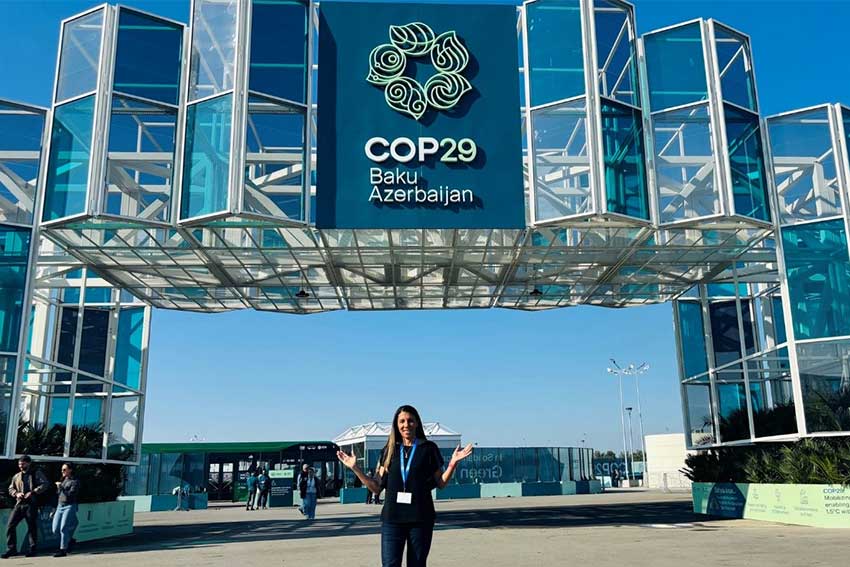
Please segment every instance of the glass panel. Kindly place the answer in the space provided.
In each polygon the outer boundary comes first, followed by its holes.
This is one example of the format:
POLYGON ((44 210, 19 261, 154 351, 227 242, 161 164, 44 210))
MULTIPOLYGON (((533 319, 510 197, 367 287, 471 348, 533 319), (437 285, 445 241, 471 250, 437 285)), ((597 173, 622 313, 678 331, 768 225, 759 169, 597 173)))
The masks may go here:
POLYGON ((643 219, 649 220, 648 198, 646 188, 645 159, 641 113, 637 110, 609 101, 603 101, 601 107, 602 131, 605 171, 605 180, 608 211, 643 219))
POLYGON ((809 343, 797 345, 797 352, 807 428, 809 432, 823 432, 850 431, 850 341, 844 340, 819 343, 809 343))
POLYGON ((759 119, 757 115, 738 110, 728 105, 724 105, 724 113, 731 173, 734 208, 736 214, 764 221, 771 221, 770 211, 768 207, 767 186, 765 178, 764 155, 760 133, 759 119))
POLYGON ((537 221, 591 212, 591 195, 589 175, 590 168, 586 142, 586 113, 584 99, 533 112, 535 174, 534 193, 537 221))
POLYGON ((171 491, 182 484, 183 470, 183 454, 172 454, 162 453, 161 460, 157 471, 158 481, 158 494, 171 494, 171 491))
POLYGON ((748 362, 748 375, 753 416, 756 437, 765 437, 777 435, 796 433, 797 431, 789 362, 787 347, 776 351, 772 351, 748 362))
POLYGON ((560 470, 558 460, 558 449, 546 447, 538 449, 539 465, 539 482, 558 482, 561 480, 560 475, 560 470))
POLYGON ((20 328, 22 318, 30 240, 30 230, 25 228, 0 227, 0 291, 0 338, 0 352, 17 352, 19 344, 20 328))
POLYGON ((298 102, 305 102, 306 92, 307 7, 303 3, 293 0, 266 0, 252 3, 252 21, 249 84, 250 90, 298 102))
POLYGON ((534 448, 519 448, 515 450, 518 460, 515 469, 515 482, 535 482, 538 480, 537 473, 537 450, 534 448))
POLYGON ((720 442, 726 442, 746 439, 750 438, 749 420, 746 403, 746 392, 741 372, 724 371, 718 374, 716 384, 718 395, 720 426, 720 442))
POLYGON ((141 454, 138 466, 126 468, 126 478, 124 486, 123 495, 146 495, 151 493, 148 490, 148 482, 150 467, 150 455, 146 454, 141 454))
POLYGON ((661 223, 665 223, 721 213, 720 202, 715 183, 715 162, 712 149, 712 134, 707 104, 700 106, 653 115, 652 120, 655 143, 655 168, 658 190, 661 223))
POLYGON ((99 63, 103 20, 103 9, 64 24, 57 85, 56 101, 59 102, 95 90, 97 85, 97 75, 99 63))
POLYGON ((227 210, 229 161, 231 129, 231 110, 232 95, 225 96, 188 106, 187 114, 185 160, 183 175, 181 218, 188 218, 227 210))
POLYGON ((105 208, 106 213, 139 220, 167 222, 170 217, 170 207, 172 194, 171 181, 175 144, 176 111, 162 107, 146 104, 124 96, 114 96, 110 123, 105 208))
POLYGON ((769 119, 767 125, 773 159, 773 174, 778 195, 780 222, 784 224, 817 219, 841 214, 841 205, 834 150, 830 132, 828 109, 824 107, 801 113, 769 119))
MULTIPOLYGON (((105 370, 110 313, 108 309, 85 308, 83 318, 83 326, 78 369, 100 376, 104 376, 105 370)), ((74 358, 76 339, 78 308, 74 307, 63 307, 62 311, 60 331, 56 359, 59 363, 74 368, 74 358)))
POLYGON ((644 40, 648 86, 650 93, 650 104, 652 111, 656 111, 708 99, 700 21, 689 24, 657 33, 645 35, 644 40))
POLYGON ((678 331, 682 354, 685 377, 689 377, 708 372, 705 338, 701 305, 696 302, 680 301, 676 303, 678 314, 678 331))
POLYGON ((784 316, 784 308, 782 302, 781 296, 776 296, 772 298, 774 334, 776 344, 781 344, 787 341, 787 335, 784 316))
POLYGON ((115 362, 113 380, 136 389, 140 387, 142 356, 142 342, 144 331, 144 308, 122 308, 118 317, 118 330, 116 340, 115 362))
POLYGON ((236 29, 238 4, 237 0, 195 0, 192 22, 192 36, 189 88, 189 100, 195 100, 223 92, 233 88, 236 41, 236 29))
POLYGON ((249 105, 244 206, 246 211, 275 217, 280 219, 303 220, 304 214, 303 198, 304 120, 303 111, 295 107, 288 107, 254 96, 249 105))
POLYGON ((178 104, 183 35, 183 27, 179 25, 135 12, 126 8, 121 8, 119 14, 114 81, 114 90, 122 93, 136 95, 152 100, 168 103, 174 105, 178 104))
POLYGON ((135 449, 139 420, 139 396, 128 395, 114 395, 111 404, 111 411, 107 442, 107 458, 113 460, 132 461, 135 456, 135 449))
POLYGON ((620 5, 604 0, 594 0, 595 29, 597 46, 597 58, 599 67, 600 94, 634 106, 640 106, 639 96, 636 90, 638 84, 635 61, 634 31, 633 22, 630 17, 630 12, 620 5))
POLYGON ((724 101, 733 103, 756 112, 757 108, 751 62, 748 43, 743 37, 721 26, 715 24, 716 55, 721 82, 722 97, 724 101))
MULTIPOLYGON (((712 302, 709 306, 712 340, 715 358, 715 365, 719 367, 742 358, 741 349, 741 338, 739 332, 736 301, 726 301, 712 302)), ((755 353, 755 343, 749 305, 749 300, 741 299, 742 322, 744 333, 744 345, 746 354, 755 353)))
POLYGON ((102 458, 103 436, 103 412, 104 398, 96 397, 84 397, 79 395, 75 397, 72 426, 70 456, 93 458, 102 458))
POLYGON ((585 87, 580 0, 540 0, 526 5, 528 54, 530 71, 529 76, 531 90, 531 105, 535 106, 584 94, 585 87))
POLYGON ((794 335, 796 339, 820 338, 850 334, 850 267, 844 221, 839 219, 783 228, 781 232, 785 259, 794 335))
POLYGON ((43 219, 47 221, 84 212, 86 208, 86 198, 93 126, 94 96, 91 96, 57 107, 54 112, 50 146, 43 219))
POLYGON ((32 224, 37 179, 40 163, 40 154, 45 117, 43 113, 29 112, 14 106, 0 103, 0 131, 4 132, 0 139, 0 176, 0 222, 11 222, 25 224, 32 224), (2 155, 8 151, 14 154, 2 155))

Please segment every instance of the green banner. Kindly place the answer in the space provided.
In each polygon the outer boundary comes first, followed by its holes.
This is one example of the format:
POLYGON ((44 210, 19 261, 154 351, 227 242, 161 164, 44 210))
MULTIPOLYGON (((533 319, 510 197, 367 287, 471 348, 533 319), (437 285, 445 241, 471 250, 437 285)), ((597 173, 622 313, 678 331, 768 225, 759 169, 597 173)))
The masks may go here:
POLYGON ((694 512, 722 517, 750 519, 819 527, 842 528, 850 528, 850 488, 838 485, 765 484, 694 483, 692 489, 694 512))

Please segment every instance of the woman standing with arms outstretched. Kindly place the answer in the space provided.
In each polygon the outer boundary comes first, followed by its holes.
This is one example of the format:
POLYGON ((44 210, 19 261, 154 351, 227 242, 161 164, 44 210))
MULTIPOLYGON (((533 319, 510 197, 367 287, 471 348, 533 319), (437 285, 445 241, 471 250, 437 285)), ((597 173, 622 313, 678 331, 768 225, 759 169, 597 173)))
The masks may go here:
POLYGON ((401 567, 402 553, 407 546, 407 567, 425 567, 431 544, 435 518, 434 506, 431 494, 432 488, 443 488, 449 483, 458 463, 472 453, 472 445, 456 448, 447 467, 443 470, 444 461, 436 444, 427 440, 420 417, 416 409, 408 405, 404 405, 396 410, 392 423, 392 429, 380 460, 377 478, 373 479, 364 474, 357 465, 355 456, 339 451, 337 455, 340 461, 354 473, 367 489, 377 494, 384 488, 386 492, 382 515, 381 554, 383 567, 401 567))

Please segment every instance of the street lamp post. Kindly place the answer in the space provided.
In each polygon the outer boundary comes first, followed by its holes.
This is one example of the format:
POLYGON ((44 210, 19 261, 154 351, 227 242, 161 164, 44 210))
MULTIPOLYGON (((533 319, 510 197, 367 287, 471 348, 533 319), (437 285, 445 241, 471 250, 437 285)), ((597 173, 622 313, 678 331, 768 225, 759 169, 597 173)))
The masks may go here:
MULTIPOLYGON (((634 447, 633 440, 632 421, 631 419, 633 407, 626 407, 625 409, 628 414, 628 426, 629 432, 628 436, 631 453, 631 462, 632 476, 636 475, 635 467, 634 462, 634 447)), ((630 481, 635 479, 631 478, 630 481)), ((631 481, 630 484, 631 487, 631 481)))
POLYGON ((625 421, 623 408, 624 409, 622 382, 622 375, 623 371, 619 366, 614 359, 610 359, 615 368, 607 368, 608 373, 616 375, 618 379, 620 403, 619 410, 621 421, 621 427, 623 438, 624 456, 624 460, 626 468, 626 477, 629 477, 628 451, 626 442, 625 421))
POLYGON ((648 472, 644 430, 642 418, 641 403, 641 399, 639 387, 639 376, 649 371, 649 365, 644 362, 637 366, 631 363, 624 373, 634 376, 637 396, 637 407, 639 422, 639 427, 642 455, 642 460, 644 469, 643 473, 644 477, 648 478, 648 472))

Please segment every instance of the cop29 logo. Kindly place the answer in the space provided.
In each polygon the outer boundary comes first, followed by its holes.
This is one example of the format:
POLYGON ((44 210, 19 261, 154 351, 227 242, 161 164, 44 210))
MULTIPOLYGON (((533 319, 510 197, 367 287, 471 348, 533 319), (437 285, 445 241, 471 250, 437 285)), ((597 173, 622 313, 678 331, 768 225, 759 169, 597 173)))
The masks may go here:
POLYGON ((387 104, 395 110, 419 120, 430 107, 439 110, 449 110, 455 107, 466 93, 472 89, 470 83, 462 74, 469 62, 469 53, 457 37, 455 30, 436 35, 429 26, 419 21, 400 26, 390 26, 389 35, 391 43, 381 44, 372 50, 369 57, 369 70, 367 82, 383 88, 387 104), (409 60, 428 56, 437 72, 423 86, 417 80, 404 75, 409 60))

